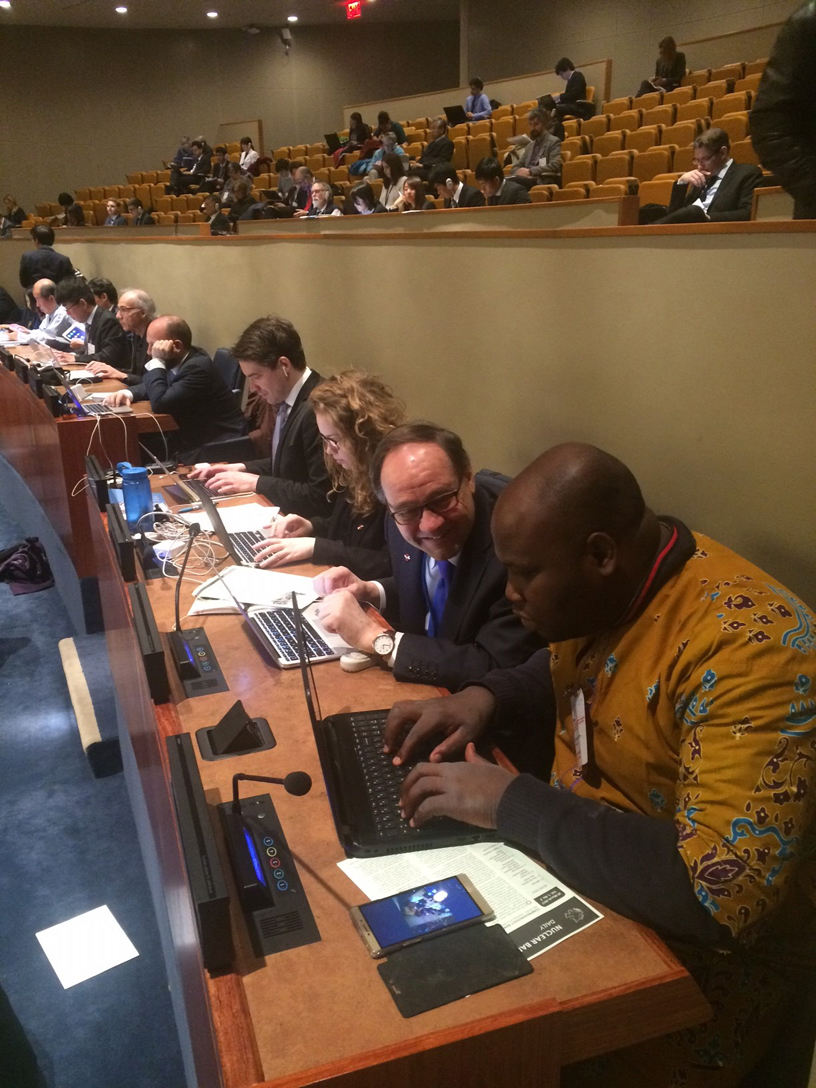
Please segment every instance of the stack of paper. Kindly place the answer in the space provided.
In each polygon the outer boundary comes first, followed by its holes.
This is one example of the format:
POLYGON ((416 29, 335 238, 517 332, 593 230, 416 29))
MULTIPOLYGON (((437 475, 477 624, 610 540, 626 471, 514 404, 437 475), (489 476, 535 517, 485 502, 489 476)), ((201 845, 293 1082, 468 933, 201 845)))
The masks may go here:
POLYGON ((245 606, 285 607, 291 605, 291 593, 296 592, 299 606, 304 609, 317 598, 311 578, 251 567, 231 566, 222 571, 220 577, 216 576, 194 589, 193 594, 196 599, 189 611, 189 615, 236 612, 236 608, 230 596, 230 592, 245 606))

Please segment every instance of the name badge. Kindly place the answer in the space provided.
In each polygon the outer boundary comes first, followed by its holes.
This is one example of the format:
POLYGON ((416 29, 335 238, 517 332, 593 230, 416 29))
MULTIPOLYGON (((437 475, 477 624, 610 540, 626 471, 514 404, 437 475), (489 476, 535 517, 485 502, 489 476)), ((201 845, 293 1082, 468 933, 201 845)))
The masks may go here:
POLYGON ((571 705, 575 753, 581 767, 585 766, 588 762, 588 753, 585 700, 581 689, 571 696, 571 705))

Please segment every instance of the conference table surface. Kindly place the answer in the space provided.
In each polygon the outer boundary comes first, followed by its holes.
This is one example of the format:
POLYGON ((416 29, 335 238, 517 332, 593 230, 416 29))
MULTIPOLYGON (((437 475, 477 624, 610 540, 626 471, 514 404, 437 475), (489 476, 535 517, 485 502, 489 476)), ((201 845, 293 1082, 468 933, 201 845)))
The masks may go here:
MULTIPOLYGON (((603 919, 532 961, 533 974, 409 1019, 401 1017, 349 918, 349 909, 366 898, 337 866, 344 856, 336 835, 313 738, 299 669, 278 670, 266 662, 240 616, 221 614, 185 619, 182 625, 204 627, 229 685, 227 692, 186 699, 171 667, 171 704, 157 715, 157 729, 166 734, 214 726, 239 697, 250 715, 266 717, 277 743, 273 750, 198 764, 208 802, 212 805, 230 799, 233 773, 285 775, 294 769, 308 772, 314 783, 309 795, 294 798, 278 787, 272 796, 320 932, 321 941, 261 959, 253 954, 234 894, 231 903, 236 959, 233 974, 207 979, 224 1084, 230 1088, 260 1083, 285 1088, 325 1081, 344 1085, 412 1084, 420 1068, 429 1075, 434 1066, 412 1066, 409 1059, 460 1046, 466 1068, 496 1069, 495 1075, 470 1083, 557 1085, 560 1066, 702 1021, 709 1015, 708 1005, 685 970, 655 934, 601 906, 603 919)), ((433 697, 438 689, 397 683, 388 671, 375 668, 350 675, 335 661, 314 666, 313 674, 323 714, 388 707, 397 699, 433 697)), ((175 579, 160 578, 146 582, 160 632, 173 629, 175 579)), ((268 792, 270 787, 245 781, 242 797, 268 792)), ((186 577, 181 591, 183 617, 191 600, 191 583, 186 577)), ((317 568, 304 564, 284 569, 309 575, 317 568)))

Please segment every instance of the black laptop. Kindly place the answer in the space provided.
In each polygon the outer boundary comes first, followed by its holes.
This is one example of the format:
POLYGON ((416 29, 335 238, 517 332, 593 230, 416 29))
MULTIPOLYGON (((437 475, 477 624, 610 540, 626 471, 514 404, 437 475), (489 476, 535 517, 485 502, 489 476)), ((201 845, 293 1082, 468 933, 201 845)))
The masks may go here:
POLYGON ((497 833, 445 818, 434 818, 420 828, 411 827, 400 815, 398 804, 402 784, 411 768, 394 766, 389 755, 382 751, 382 736, 389 710, 343 713, 323 719, 317 716, 313 699, 314 680, 309 667, 310 655, 305 643, 301 613, 293 593, 292 608, 298 637, 301 672, 310 719, 336 829, 341 845, 348 856, 376 856, 429 848, 461 846, 480 841, 496 841, 497 833))
POLYGON ((460 105, 444 107, 444 112, 449 125, 452 126, 468 123, 468 118, 464 107, 460 105))
POLYGON ((343 145, 337 133, 325 134, 324 139, 328 147, 329 154, 335 154, 343 145))
POLYGON ((261 543, 266 539, 260 530, 248 530, 230 533, 226 529, 211 494, 201 481, 185 480, 182 486, 192 489, 197 501, 201 504, 202 510, 208 516, 214 532, 234 563, 238 565, 253 566, 257 565, 257 555, 253 548, 254 544, 261 543))

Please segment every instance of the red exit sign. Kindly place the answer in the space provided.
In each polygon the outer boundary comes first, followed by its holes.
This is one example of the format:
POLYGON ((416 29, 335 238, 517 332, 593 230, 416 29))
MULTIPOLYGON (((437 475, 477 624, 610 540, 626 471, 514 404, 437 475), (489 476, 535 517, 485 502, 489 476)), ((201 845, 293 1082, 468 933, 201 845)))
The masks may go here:
POLYGON ((353 19, 360 18, 362 11, 361 0, 351 0, 346 4, 347 14, 347 19, 353 19))

